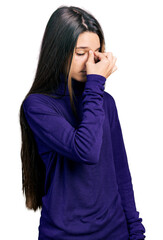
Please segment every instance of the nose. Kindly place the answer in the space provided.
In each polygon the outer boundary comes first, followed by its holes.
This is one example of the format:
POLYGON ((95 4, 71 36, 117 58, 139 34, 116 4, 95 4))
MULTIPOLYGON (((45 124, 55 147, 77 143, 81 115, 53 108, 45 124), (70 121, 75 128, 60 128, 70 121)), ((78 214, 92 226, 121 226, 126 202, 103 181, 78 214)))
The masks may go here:
MULTIPOLYGON (((99 62, 99 60, 97 56, 95 54, 94 57, 94 61, 95 63, 99 62)), ((85 64, 87 64, 86 63, 88 59, 88 55, 87 58, 85 62, 85 64)), ((86 69, 86 65, 85 65, 85 69, 86 69)), ((94 53, 94 52, 93 51, 93 53, 94 53)))

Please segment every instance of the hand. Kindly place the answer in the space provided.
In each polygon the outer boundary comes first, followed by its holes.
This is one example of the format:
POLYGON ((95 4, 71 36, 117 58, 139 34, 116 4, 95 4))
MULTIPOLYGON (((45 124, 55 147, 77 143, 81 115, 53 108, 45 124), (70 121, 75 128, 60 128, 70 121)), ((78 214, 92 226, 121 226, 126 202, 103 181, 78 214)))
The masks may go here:
POLYGON ((113 72, 117 70, 117 65, 116 67, 115 63, 117 59, 117 58, 113 56, 114 55, 110 52, 106 53, 97 52, 93 53, 92 51, 89 51, 88 59, 86 63, 86 68, 87 74, 98 74, 104 76, 106 78, 108 78, 113 72), (97 63, 95 62, 94 57, 98 58, 100 60, 97 63), (95 57, 94 55, 95 53, 95 57))

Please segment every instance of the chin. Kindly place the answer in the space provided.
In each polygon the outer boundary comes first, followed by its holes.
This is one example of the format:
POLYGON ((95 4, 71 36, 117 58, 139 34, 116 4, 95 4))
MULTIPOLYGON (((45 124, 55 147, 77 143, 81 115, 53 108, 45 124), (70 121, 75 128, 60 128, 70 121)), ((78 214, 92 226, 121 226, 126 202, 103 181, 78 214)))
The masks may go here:
POLYGON ((78 74, 80 75, 72 76, 72 80, 73 79, 77 81, 84 82, 87 80, 87 75, 82 74, 78 74))

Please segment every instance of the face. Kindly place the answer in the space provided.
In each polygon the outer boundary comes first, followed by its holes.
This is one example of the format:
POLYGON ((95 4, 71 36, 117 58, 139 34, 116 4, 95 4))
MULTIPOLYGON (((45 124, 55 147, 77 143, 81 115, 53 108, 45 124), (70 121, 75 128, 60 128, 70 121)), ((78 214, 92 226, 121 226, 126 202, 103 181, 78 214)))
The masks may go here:
POLYGON ((78 38, 77 43, 74 50, 73 56, 70 73, 71 73, 71 77, 78 81, 82 81, 82 82, 87 80, 86 75, 86 63, 88 59, 88 52, 90 49, 94 52, 99 51, 100 49, 100 41, 99 37, 96 33, 90 32, 83 32, 85 33, 81 33, 78 38))

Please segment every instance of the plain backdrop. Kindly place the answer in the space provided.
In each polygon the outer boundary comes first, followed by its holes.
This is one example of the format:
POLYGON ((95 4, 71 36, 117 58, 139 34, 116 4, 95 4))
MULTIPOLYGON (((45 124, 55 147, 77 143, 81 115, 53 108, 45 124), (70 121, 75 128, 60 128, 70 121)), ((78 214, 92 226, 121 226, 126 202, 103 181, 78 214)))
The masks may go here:
POLYGON ((103 29, 106 42, 106 51, 114 54, 117 58, 116 64, 118 68, 106 81, 106 86, 105 90, 113 96, 116 102, 124 139, 133 185, 137 210, 140 212, 140 216, 146 229, 146 240, 154 240, 162 238, 163 214, 163 195, 162 191, 163 179, 163 145, 163 83, 163 36, 162 31, 163 13, 162 1, 139 0, 135 1, 131 0, 84 1, 84 0, 77 1, 73 0, 55 1, 48 0, 44 1, 39 0, 31 1, 7 1, 1 1, 0 28, 0 69, 1 83, 0 100, 1 122, 0 126, 1 148, 0 189, 1 193, 0 198, 0 215, 1 239, 34 240, 38 239, 38 230, 40 214, 39 210, 36 212, 29 210, 25 207, 25 198, 22 192, 22 178, 20 153, 21 141, 21 135, 19 121, 19 108, 25 95, 29 90, 33 81, 38 59, 40 46, 45 27, 52 13, 61 5, 71 6, 71 5, 80 7, 92 13, 100 23, 103 29))

